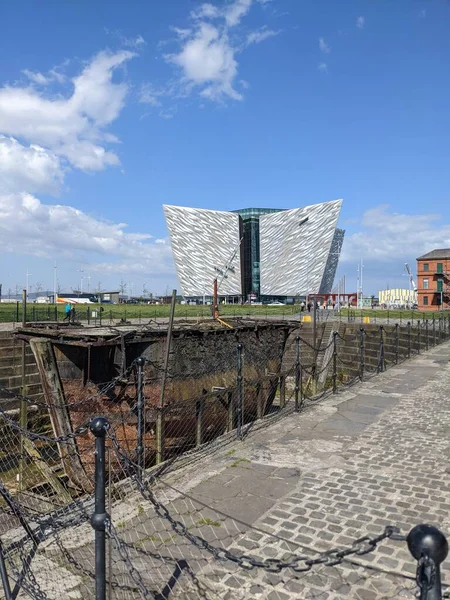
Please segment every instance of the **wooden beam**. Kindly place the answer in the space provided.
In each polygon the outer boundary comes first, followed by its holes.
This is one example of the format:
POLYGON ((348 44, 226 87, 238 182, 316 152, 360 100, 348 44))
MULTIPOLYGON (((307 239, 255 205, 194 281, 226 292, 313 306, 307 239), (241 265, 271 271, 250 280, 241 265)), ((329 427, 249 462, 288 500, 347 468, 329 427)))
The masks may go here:
MULTIPOLYGON (((44 338, 36 338, 29 341, 39 370, 45 400, 47 404, 53 430, 55 437, 66 436, 73 432, 69 410, 67 406, 53 346, 52 341, 44 338)), ((59 452, 65 472, 73 484, 84 491, 89 492, 93 490, 92 482, 86 475, 78 450, 76 440, 72 438, 62 443, 58 443, 59 452)))

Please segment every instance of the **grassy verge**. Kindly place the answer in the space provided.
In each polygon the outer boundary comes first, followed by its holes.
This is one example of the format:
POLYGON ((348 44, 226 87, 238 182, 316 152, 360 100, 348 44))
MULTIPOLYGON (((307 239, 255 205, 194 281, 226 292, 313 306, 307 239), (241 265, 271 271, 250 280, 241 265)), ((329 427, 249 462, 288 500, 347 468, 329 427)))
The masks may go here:
MULTIPOLYGON (((146 321, 155 318, 169 318, 170 305, 142 305, 122 304, 116 305, 104 304, 102 314, 102 320, 139 319, 146 321)), ((295 306, 260 306, 238 305, 220 305, 220 315, 232 317, 259 316, 288 318, 299 313, 299 308, 295 306)), ((64 305, 41 304, 27 304, 27 321, 52 321, 64 319, 65 314, 64 305)), ((211 306, 201 306, 177 305, 175 315, 179 318, 201 317, 211 317, 211 306)), ((1 303, 0 308, 0 322, 22 322, 22 306, 11 303, 1 303)), ((91 317, 94 311, 98 313, 100 305, 79 305, 75 307, 77 319, 87 320, 89 310, 91 317)))

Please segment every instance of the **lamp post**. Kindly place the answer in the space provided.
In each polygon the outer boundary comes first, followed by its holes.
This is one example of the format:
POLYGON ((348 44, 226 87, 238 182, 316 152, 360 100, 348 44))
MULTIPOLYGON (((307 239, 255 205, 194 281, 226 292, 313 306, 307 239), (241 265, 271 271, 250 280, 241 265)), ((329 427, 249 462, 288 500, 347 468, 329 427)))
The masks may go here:
POLYGON ((29 293, 29 278, 31 275, 27 269, 26 276, 26 295, 28 299, 29 293))
POLYGON ((78 271, 80 274, 80 294, 84 293, 83 292, 83 275, 84 271, 83 269, 79 269, 78 271))
POLYGON ((57 267, 56 262, 53 267, 53 284, 54 300, 55 305, 57 302, 57 267))

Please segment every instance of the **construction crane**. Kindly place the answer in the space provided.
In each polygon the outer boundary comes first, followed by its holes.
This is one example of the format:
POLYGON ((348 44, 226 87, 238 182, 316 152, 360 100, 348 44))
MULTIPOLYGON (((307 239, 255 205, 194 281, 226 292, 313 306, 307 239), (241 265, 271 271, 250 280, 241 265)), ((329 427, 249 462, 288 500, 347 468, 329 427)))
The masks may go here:
POLYGON ((224 279, 228 277, 228 272, 235 272, 233 265, 235 259, 241 245, 243 238, 242 236, 234 249, 229 259, 225 264, 223 268, 214 267, 215 269, 221 277, 219 282, 218 278, 215 278, 213 284, 213 314, 215 320, 219 319, 218 300, 218 291, 224 279))
POLYGON ((408 263, 405 263, 405 268, 409 277, 410 285, 412 290, 416 293, 417 291, 417 287, 414 280, 409 266, 408 263))

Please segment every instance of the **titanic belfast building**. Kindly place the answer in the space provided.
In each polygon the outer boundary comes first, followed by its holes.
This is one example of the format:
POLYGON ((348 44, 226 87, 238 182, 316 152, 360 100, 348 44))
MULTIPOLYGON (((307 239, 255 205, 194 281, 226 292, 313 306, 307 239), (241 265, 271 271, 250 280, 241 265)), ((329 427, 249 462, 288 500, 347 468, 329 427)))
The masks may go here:
POLYGON ((213 292, 213 281, 217 278, 219 299, 229 302, 239 302, 243 301, 262 302, 280 301, 291 303, 296 298, 315 293, 331 293, 345 231, 336 227, 341 207, 342 199, 293 209, 248 208, 229 212, 164 205, 164 211, 178 277, 184 298, 195 301, 210 300, 213 292))

